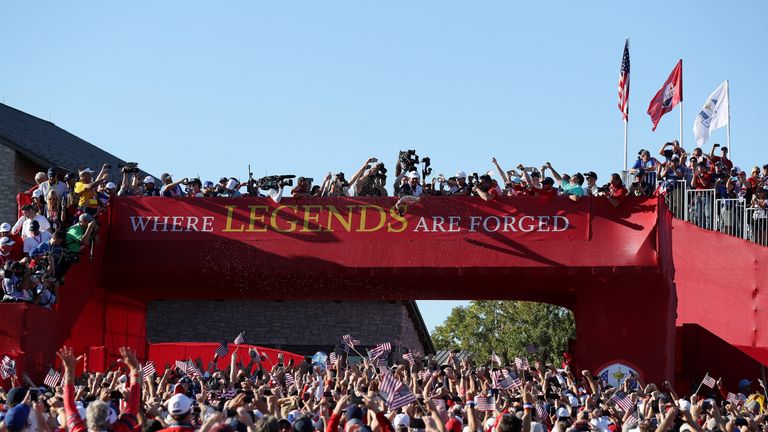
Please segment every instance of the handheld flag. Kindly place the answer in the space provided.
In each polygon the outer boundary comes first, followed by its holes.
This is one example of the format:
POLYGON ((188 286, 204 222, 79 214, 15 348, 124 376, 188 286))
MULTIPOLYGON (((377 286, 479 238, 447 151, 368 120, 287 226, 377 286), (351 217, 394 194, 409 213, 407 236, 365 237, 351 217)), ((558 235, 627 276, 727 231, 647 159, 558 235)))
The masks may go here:
POLYGON ((237 345, 243 344, 245 342, 244 339, 244 333, 246 332, 242 331, 234 340, 234 344, 237 345))
POLYGON ((50 368, 48 373, 44 379, 44 384, 47 386, 52 388, 56 387, 61 379, 61 374, 57 371, 56 371, 52 368, 50 368))
POLYGON ((221 358, 228 354, 229 350, 226 341, 221 343, 221 345, 217 347, 215 351, 215 355, 221 358))

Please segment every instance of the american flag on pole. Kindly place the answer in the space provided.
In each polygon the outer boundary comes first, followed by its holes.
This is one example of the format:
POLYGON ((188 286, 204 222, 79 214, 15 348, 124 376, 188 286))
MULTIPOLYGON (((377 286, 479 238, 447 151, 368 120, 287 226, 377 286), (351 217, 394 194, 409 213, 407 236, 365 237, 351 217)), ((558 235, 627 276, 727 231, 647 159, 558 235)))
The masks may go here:
POLYGON ((633 411, 635 406, 630 396, 631 395, 627 395, 621 396, 616 393, 611 399, 614 403, 624 411, 627 412, 633 411))
POLYGON ((154 362, 150 361, 149 360, 142 368, 142 376, 143 380, 145 380, 152 377, 152 375, 156 373, 156 370, 154 362))
POLYGON ((703 379, 702 381, 702 385, 703 385, 710 388, 714 388, 716 385, 716 380, 713 378, 707 373, 703 379))
POLYGON ((221 358, 228 354, 229 350, 227 343, 224 341, 217 347, 215 351, 215 355, 221 358))
POLYGON ((499 356, 494 352, 492 352, 491 359, 492 363, 496 363, 497 365, 501 366, 501 360, 499 356))
POLYGON ((4 379, 6 379, 16 375, 15 362, 14 360, 7 356, 4 356, 0 365, 0 375, 4 379))
POLYGON ((628 37, 625 42, 625 45, 623 53, 619 79, 618 82, 618 106, 623 116, 624 121, 628 121, 628 103, 630 83, 630 60, 628 44, 628 37))
POLYGON ((479 411, 495 411, 496 408, 495 403, 493 396, 476 396, 474 400, 476 405, 476 409, 479 411))
POLYGON ((387 353, 391 352, 391 343, 387 342, 378 345, 373 348, 370 352, 371 361, 377 359, 381 357, 385 357, 387 353))
POLYGON ((529 369, 529 364, 527 359, 525 358, 515 358, 514 362, 518 370, 519 369, 529 369))
POLYGON ((403 359, 408 362, 411 366, 414 366, 415 362, 415 359, 412 353, 408 352, 410 353, 407 353, 403 354, 403 359))
POLYGON ((53 388, 56 387, 61 379, 61 374, 53 369, 54 368, 50 368, 45 378, 44 379, 44 384, 49 387, 53 388))
POLYGON ((342 343, 347 346, 354 349, 355 345, 359 344, 361 342, 358 340, 353 339, 351 335, 349 334, 345 334, 347 335, 342 336, 342 343))
POLYGON ((235 345, 239 345, 245 343, 244 337, 244 333, 246 332, 242 331, 244 332, 240 332, 238 336, 234 339, 234 343, 235 345))

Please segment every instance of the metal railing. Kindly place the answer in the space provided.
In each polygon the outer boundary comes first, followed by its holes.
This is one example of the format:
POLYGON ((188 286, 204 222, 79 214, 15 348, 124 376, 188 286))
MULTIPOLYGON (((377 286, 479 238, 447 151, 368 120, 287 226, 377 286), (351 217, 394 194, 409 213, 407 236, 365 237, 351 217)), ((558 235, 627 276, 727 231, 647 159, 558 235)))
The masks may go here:
POLYGON ((764 246, 768 246, 768 209, 754 208, 742 197, 736 198, 717 198, 716 189, 690 189, 686 180, 678 180, 666 181, 660 180, 656 182, 658 191, 663 192, 664 198, 668 208, 675 218, 682 219, 702 228, 745 239, 764 246))

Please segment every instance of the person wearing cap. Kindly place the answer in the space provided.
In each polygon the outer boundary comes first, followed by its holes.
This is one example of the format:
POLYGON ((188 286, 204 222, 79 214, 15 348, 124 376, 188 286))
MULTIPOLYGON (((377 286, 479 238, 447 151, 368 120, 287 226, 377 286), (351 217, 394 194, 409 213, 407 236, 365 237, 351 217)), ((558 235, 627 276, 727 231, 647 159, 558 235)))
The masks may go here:
POLYGON ((50 231, 51 226, 47 218, 39 214, 37 206, 33 204, 27 204, 22 207, 23 215, 19 218, 12 228, 12 233, 20 235, 22 239, 30 236, 30 226, 33 221, 37 221, 41 231, 50 231))
POLYGON ((64 368, 62 385, 63 389, 63 403, 67 418, 67 431, 72 432, 84 432, 89 431, 96 432, 108 430, 112 432, 131 432, 138 427, 138 412, 141 399, 141 384, 142 380, 139 363, 135 353, 131 348, 121 347, 119 351, 123 362, 129 369, 128 375, 130 380, 126 408, 115 423, 110 426, 109 421, 109 405, 101 400, 91 401, 86 408, 86 419, 81 418, 75 403, 75 370, 79 359, 74 356, 72 348, 62 347, 57 354, 64 368))
POLYGON ((486 174, 479 176, 478 181, 472 188, 473 195, 481 197, 485 201, 489 201, 494 199, 499 196, 499 191, 493 180, 490 175, 486 174))
POLYGON ((187 183, 185 192, 185 196, 190 197, 204 197, 204 194, 202 190, 202 181, 198 178, 191 178, 187 183))
POLYGON ((298 177, 296 186, 291 190, 291 194, 293 198, 303 198, 310 197, 311 186, 311 182, 307 178, 303 177, 298 177))
POLYGON ((79 252, 90 243, 93 233, 97 226, 91 215, 87 213, 79 215, 78 222, 67 230, 65 245, 70 251, 75 253, 79 252))
POLYGON ((29 256, 30 252, 35 248, 40 245, 49 241, 51 237, 51 233, 47 231, 41 231, 39 222, 36 220, 32 220, 30 224, 30 235, 24 239, 23 252, 25 256, 29 256))
POLYGON ((423 195, 423 189, 420 183, 420 175, 415 171, 410 171, 408 172, 403 172, 395 181, 394 190, 394 194, 400 197, 406 196, 419 197, 423 195))
POLYGON ((46 197, 50 190, 54 190, 58 192, 59 196, 62 197, 69 191, 67 185, 62 182, 58 180, 58 172, 54 167, 50 167, 47 172, 47 179, 45 182, 41 183, 39 189, 41 192, 42 197, 46 197))
POLYGON ((193 401, 183 393, 176 393, 168 400, 167 407, 169 415, 173 421, 166 428, 159 430, 163 432, 192 432, 196 429, 192 422, 192 409, 193 401))
POLYGON ((721 156, 716 156, 715 153, 716 149, 721 145, 718 143, 714 143, 709 155, 705 155, 709 159, 712 164, 722 163, 726 171, 730 171, 733 167, 733 163, 728 157, 728 147, 721 147, 721 156))
POLYGON ((591 171, 584 173, 584 176, 586 184, 582 186, 586 195, 591 196, 596 196, 598 192, 597 179, 597 175, 594 171, 591 171))
POLYGON ((160 190, 160 195, 166 197, 182 197, 184 194, 180 184, 188 184, 188 178, 184 178, 178 181, 174 182, 170 173, 165 173, 161 175, 161 182, 163 185, 160 190))
POLYGON ((454 177, 455 181, 455 185, 450 185, 450 189, 446 195, 453 196, 470 196, 470 189, 468 184, 466 180, 467 176, 464 171, 459 171, 454 177))
POLYGON ((20 236, 12 234, 10 223, 5 222, 0 225, 0 267, 6 261, 10 259, 16 261, 20 260, 23 256, 23 240, 20 236))
POLYGON ((78 205, 81 210, 93 216, 98 212, 99 206, 99 202, 97 196, 97 192, 99 185, 106 182, 110 168, 110 164, 104 164, 101 170, 95 180, 93 180, 93 171, 89 168, 85 168, 79 171, 79 180, 75 185, 74 192, 78 194, 79 200, 78 205))
POLYGON ((632 174, 637 174, 641 170, 648 173, 648 180, 655 185, 656 175, 655 173, 660 164, 660 162, 656 158, 652 157, 649 150, 641 149, 638 153, 638 157, 633 166, 629 171, 632 174))
POLYGON ((16 243, 9 237, 0 237, 0 268, 5 265, 6 262, 19 260, 22 256, 15 256, 12 252, 16 243))
POLYGON ((156 182, 154 177, 147 175, 142 181, 142 190, 140 194, 142 196, 160 196, 159 190, 156 186, 156 182))

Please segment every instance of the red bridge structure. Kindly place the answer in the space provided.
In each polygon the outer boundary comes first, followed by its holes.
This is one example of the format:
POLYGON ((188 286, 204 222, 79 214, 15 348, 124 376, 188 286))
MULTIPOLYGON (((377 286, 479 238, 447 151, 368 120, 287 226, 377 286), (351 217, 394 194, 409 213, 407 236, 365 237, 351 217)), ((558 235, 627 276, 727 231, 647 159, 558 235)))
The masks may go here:
MULTIPOLYGON (((650 381, 675 380, 683 386, 699 380, 706 370, 733 385, 741 377, 758 375, 761 364, 768 363, 768 302, 762 286, 768 277, 768 249, 747 241, 704 230, 672 218, 661 199, 629 198, 616 209, 605 199, 587 198, 580 200, 507 197, 488 202, 476 198, 428 197, 411 206, 403 217, 394 208, 395 198, 285 199, 278 204, 268 198, 149 198, 119 197, 100 220, 101 234, 91 263, 85 258, 71 269, 54 311, 23 304, 0 304, 3 317, 0 332, 0 353, 10 353, 34 376, 46 372, 57 347, 67 342, 96 361, 125 344, 139 347, 140 354, 147 358, 146 304, 159 299, 213 299, 322 300, 504 299, 543 302, 563 306, 575 313, 577 332, 572 354, 579 368, 596 371, 614 362, 629 365, 650 381)), ((196 326, 193 315, 183 325, 196 326)))

